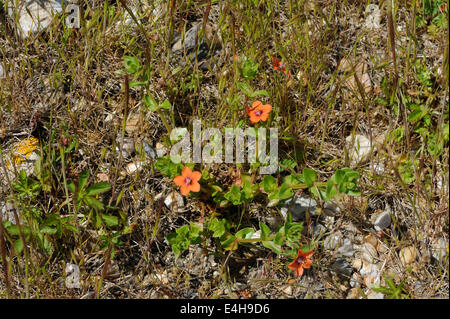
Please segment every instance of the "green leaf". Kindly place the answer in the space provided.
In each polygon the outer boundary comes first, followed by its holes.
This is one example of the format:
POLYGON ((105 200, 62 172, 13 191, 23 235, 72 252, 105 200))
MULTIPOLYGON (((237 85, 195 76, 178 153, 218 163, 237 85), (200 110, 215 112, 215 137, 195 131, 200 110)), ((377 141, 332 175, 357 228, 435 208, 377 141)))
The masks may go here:
POLYGON ((90 173, 88 170, 84 170, 79 176, 78 191, 79 192, 84 189, 84 188, 87 183, 90 173))
POLYGON ((279 199, 282 200, 287 199, 293 196, 293 193, 291 187, 290 187, 286 184, 283 183, 280 188, 279 193, 279 199))
POLYGON ((259 222, 259 226, 261 231, 261 240, 265 240, 270 234, 270 229, 265 223, 261 222, 259 222))
POLYGON ((76 189, 76 188, 73 182, 71 181, 70 180, 67 184, 68 188, 71 193, 75 193, 76 189))
POLYGON ((278 185, 277 187, 276 179, 273 176, 269 175, 265 175, 263 179, 263 188, 266 193, 270 193, 277 189, 278 185))
POLYGON ((164 109, 168 109, 168 110, 172 107, 171 103, 167 100, 165 100, 159 107, 164 109))
POLYGON ((315 171, 311 169, 307 168, 306 167, 303 171, 303 176, 305 180, 305 182, 308 188, 311 188, 316 180, 317 179, 317 175, 315 171))
POLYGON ((281 254, 282 252, 281 246, 274 243, 275 242, 269 241, 262 241, 263 246, 267 248, 272 250, 273 251, 277 254, 281 254))
POLYGON ((90 186, 86 189, 86 194, 89 195, 95 195, 103 193, 108 191, 111 187, 109 183, 107 182, 100 182, 90 186))
POLYGON ((54 228, 49 226, 45 226, 40 229, 40 233, 51 234, 55 234, 57 232, 57 228, 54 228))
POLYGON ((124 59, 124 66, 127 73, 133 74, 137 73, 141 67, 140 63, 137 57, 133 56, 125 56, 124 59))
POLYGON ((256 231, 253 228, 249 227, 242 229, 235 234, 235 237, 241 239, 250 239, 254 233, 256 231))
POLYGON ((153 97, 149 95, 145 95, 144 98, 144 104, 153 111, 157 111, 159 107, 158 103, 156 101, 153 97))
POLYGON ((119 223, 119 221, 118 217, 111 215, 105 214, 101 214, 102 219, 105 223, 108 226, 113 227, 118 225, 119 223))
POLYGON ((253 90, 249 84, 242 82, 237 82, 237 86, 243 91, 243 93, 249 97, 252 97, 253 90))
POLYGON ((23 250, 24 245, 23 244, 22 239, 18 238, 20 239, 17 239, 14 243, 14 249, 16 254, 20 254, 23 250))
POLYGON ((221 241, 221 246, 222 244, 223 249, 228 250, 235 250, 237 249, 239 244, 235 236, 230 235, 230 236, 225 239, 226 240, 221 241))
POLYGON ((104 205, 100 201, 93 197, 89 196, 85 196, 84 199, 86 203, 89 207, 94 208, 98 210, 102 210, 104 209, 104 205))
POLYGON ((233 185, 230 190, 230 191, 225 194, 224 197, 230 201, 234 205, 238 205, 242 204, 241 192, 239 188, 235 185, 233 185))
POLYGON ((265 90, 258 90, 254 92, 251 95, 251 97, 264 96, 269 96, 269 93, 265 90))

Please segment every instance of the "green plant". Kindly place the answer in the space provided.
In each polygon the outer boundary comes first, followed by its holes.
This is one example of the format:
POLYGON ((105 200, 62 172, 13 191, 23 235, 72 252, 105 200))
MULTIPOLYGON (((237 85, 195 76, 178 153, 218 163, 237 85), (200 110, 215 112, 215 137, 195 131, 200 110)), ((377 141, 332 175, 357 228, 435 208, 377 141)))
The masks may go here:
POLYGON ((382 286, 371 288, 375 291, 382 293, 386 296, 387 296, 387 299, 410 299, 409 294, 405 288, 405 283, 402 281, 398 286, 396 285, 395 284, 393 280, 393 276, 384 275, 387 286, 382 286))

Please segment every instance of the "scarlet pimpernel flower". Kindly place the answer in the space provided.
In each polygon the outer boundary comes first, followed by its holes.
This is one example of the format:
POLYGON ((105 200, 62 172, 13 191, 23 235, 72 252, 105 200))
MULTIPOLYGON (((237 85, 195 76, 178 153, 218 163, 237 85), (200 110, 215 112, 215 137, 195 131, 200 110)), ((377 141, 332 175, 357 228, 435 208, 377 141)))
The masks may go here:
POLYGON ((289 78, 291 77, 290 73, 287 73, 286 70, 286 64, 282 62, 279 58, 271 56, 272 60, 273 69, 278 70, 287 75, 288 79, 289 78))
POLYGON ((250 122, 254 124, 259 122, 260 121, 266 121, 272 109, 272 105, 268 104, 263 105, 261 101, 256 101, 252 104, 252 108, 248 110, 248 114, 250 117, 250 122))
POLYGON ((188 195, 190 191, 195 192, 199 192, 200 190, 200 186, 199 181, 201 178, 201 172, 196 171, 192 172, 192 171, 188 166, 184 167, 182 171, 182 175, 180 176, 175 177, 173 181, 178 186, 180 186, 180 191, 182 195, 188 195))
POLYGON ((310 259, 310 258, 313 254, 313 251, 303 252, 301 248, 300 250, 299 248, 297 256, 292 263, 288 265, 288 269, 295 270, 296 274, 298 277, 302 276, 304 269, 307 269, 311 267, 312 263, 310 259))

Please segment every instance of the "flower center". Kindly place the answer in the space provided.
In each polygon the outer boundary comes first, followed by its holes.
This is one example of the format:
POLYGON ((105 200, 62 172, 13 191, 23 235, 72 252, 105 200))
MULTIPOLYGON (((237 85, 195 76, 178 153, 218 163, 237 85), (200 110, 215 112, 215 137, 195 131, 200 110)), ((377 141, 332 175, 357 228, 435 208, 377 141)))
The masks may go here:
POLYGON ((303 265, 305 262, 305 258, 303 257, 299 257, 297 260, 297 262, 299 265, 303 265))
POLYGON ((256 116, 261 116, 263 112, 261 111, 263 110, 257 110, 255 113, 256 116))
POLYGON ((185 182, 186 185, 190 185, 192 183, 192 179, 190 177, 186 177, 185 182))

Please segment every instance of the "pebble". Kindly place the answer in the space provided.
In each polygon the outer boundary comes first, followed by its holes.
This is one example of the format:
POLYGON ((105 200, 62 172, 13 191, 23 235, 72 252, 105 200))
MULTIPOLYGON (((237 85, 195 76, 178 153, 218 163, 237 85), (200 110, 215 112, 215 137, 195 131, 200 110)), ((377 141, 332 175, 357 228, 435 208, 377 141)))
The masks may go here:
POLYGON ((66 276, 65 283, 66 287, 70 289, 77 288, 81 288, 80 279, 80 271, 79 266, 75 264, 67 263, 65 268, 66 276))
POLYGON ((137 114, 133 115, 130 115, 127 120, 126 124, 125 129, 126 132, 131 135, 139 131, 139 124, 140 116, 137 114))
POLYGON ((355 273, 353 273, 349 283, 352 288, 356 287, 360 287, 360 282, 361 284, 362 280, 360 276, 356 271, 355 273))
POLYGON ((155 147, 156 147, 156 151, 157 157, 162 157, 167 153, 167 149, 162 143, 158 142, 155 147))
POLYGON ((364 243, 364 244, 361 249, 362 255, 362 259, 370 263, 371 263, 375 262, 378 255, 377 251, 375 247, 369 243, 364 243))
POLYGON ((2 79, 4 77, 5 73, 2 65, 0 63, 0 79, 2 79))
POLYGON ((384 294, 380 292, 370 291, 367 295, 367 299, 384 299, 384 294))
POLYGON ((373 234, 370 234, 364 237, 364 242, 367 243, 371 244, 373 247, 377 247, 377 244, 378 242, 376 238, 373 234))
POLYGON ((305 214, 307 210, 310 215, 315 215, 315 210, 317 206, 317 202, 315 200, 304 194, 296 195, 286 201, 281 209, 281 213, 285 219, 289 211, 292 216, 293 221, 297 221, 305 219, 305 214))
POLYGON ((145 153, 148 157, 154 160, 157 156, 157 154, 153 148, 144 140, 142 142, 142 146, 145 153))
POLYGON ((323 244, 325 249, 328 250, 333 250, 340 246, 342 242, 342 234, 339 232, 335 232, 337 233, 331 234, 325 238, 323 244))
POLYGON ((352 262, 352 267, 355 268, 356 271, 359 271, 361 269, 363 261, 359 258, 355 258, 352 262))
POLYGON ((184 200, 181 194, 177 192, 173 191, 165 198, 164 202, 167 207, 174 210, 176 212, 182 212, 183 210, 184 204, 184 200))
MULTIPOLYGON (((0 208, 2 216, 3 221, 8 221, 12 223, 12 224, 16 224, 14 216, 14 207, 12 203, 8 202, 4 203, 2 203, 0 204, 0 208)), ((19 217, 20 219, 20 214, 19 217)))
POLYGON ((363 262, 363 266, 359 272, 364 282, 367 287, 378 286, 380 283, 380 277, 381 273, 376 264, 368 263, 364 261, 363 262))
POLYGON ((431 253, 433 257, 434 258, 439 261, 443 261, 446 256, 448 255, 449 251, 449 242, 442 237, 439 238, 434 240, 431 244, 431 253))
POLYGON ((293 290, 291 285, 287 285, 282 287, 281 286, 280 291, 281 291, 287 295, 290 296, 293 294, 293 290))
POLYGON ((353 245, 350 239, 346 238, 345 240, 344 238, 344 242, 342 246, 338 248, 337 252, 342 255, 348 257, 352 257, 355 252, 353 245))
POLYGON ((353 272, 352 267, 346 260, 342 258, 338 258, 331 266, 331 270, 338 274, 339 275, 344 276, 348 278, 350 278, 353 272))
POLYGON ((376 215, 375 221, 374 223, 374 227, 376 231, 380 231, 390 226, 391 222, 391 214, 389 210, 386 210, 376 215))
POLYGON ((356 164, 361 163, 367 160, 369 155, 371 151, 370 143, 369 139, 362 135, 355 135, 353 145, 352 142, 353 136, 349 135, 346 139, 348 151, 349 158, 352 164, 356 164))
POLYGON ((125 137, 123 138, 121 137, 118 139, 119 147, 116 147, 116 150, 119 151, 121 147, 122 151, 122 157, 126 159, 130 157, 131 157, 135 150, 135 146, 134 139, 132 138, 125 137))
POLYGON ((410 246, 402 248, 399 254, 400 259, 403 265, 404 266, 408 265, 414 262, 417 257, 417 252, 416 248, 412 246, 410 246))
POLYGON ((366 8, 365 12, 366 16, 365 22, 364 25, 365 28, 371 30, 379 29, 381 26, 381 13, 379 8, 378 5, 374 4, 369 4, 366 8))
POLYGON ((182 56, 186 55, 189 61, 195 61, 196 57, 200 64, 200 69, 207 70, 210 65, 207 61, 201 62, 208 58, 211 50, 209 44, 211 44, 215 49, 219 49, 221 46, 219 37, 216 37, 217 41, 213 43, 213 28, 207 24, 205 29, 203 33, 204 34, 202 38, 198 37, 200 31, 203 25, 199 23, 191 27, 184 35, 184 40, 182 37, 175 42, 172 47, 172 51, 175 55, 182 56), (198 50, 196 54, 195 46, 197 40, 198 50), (209 40, 205 41, 205 36, 209 40))
POLYGON ((359 289, 357 288, 351 288, 348 293, 347 295, 347 299, 358 299, 359 295, 359 289))
MULTIPOLYGON (((53 17, 52 10, 54 14, 62 12, 61 1, 49 0, 41 2, 33 1, 29 1, 28 5, 22 6, 19 10, 18 15, 17 26, 19 33, 23 39, 27 38, 31 34, 35 33, 44 29, 49 26, 52 21, 53 17)), ((8 13, 15 22, 14 15, 13 2, 10 1, 10 6, 8 9, 8 13)))
POLYGON ((146 162, 140 161, 139 161, 135 163, 130 163, 126 165, 126 172, 128 175, 132 175, 138 171, 140 171, 143 167, 145 163, 146 162))
POLYGON ((327 228, 321 224, 315 224, 313 227, 313 236, 316 238, 322 235, 326 232, 327 228))
POLYGON ((324 213, 330 216, 335 216, 341 212, 341 208, 340 207, 337 203, 333 201, 329 201, 324 203, 324 213))

